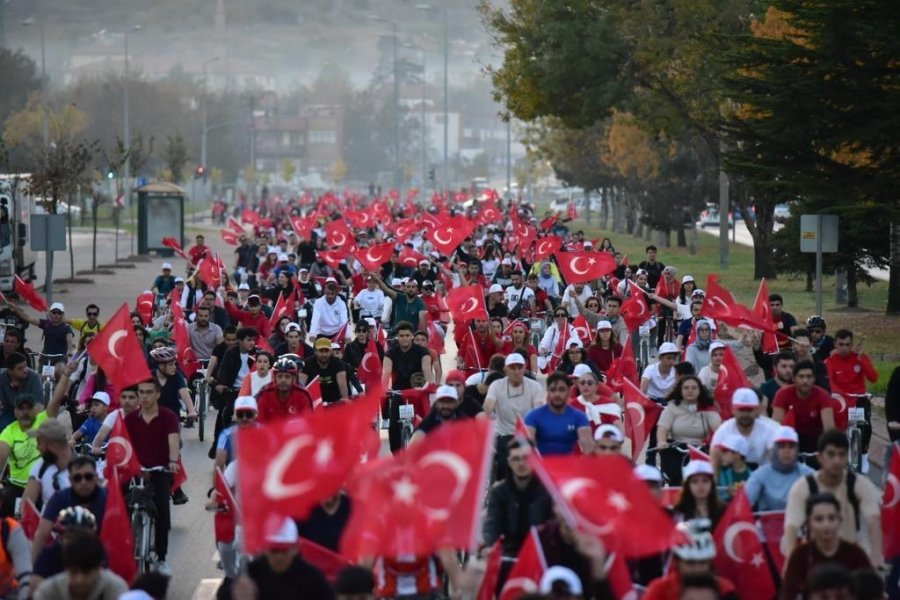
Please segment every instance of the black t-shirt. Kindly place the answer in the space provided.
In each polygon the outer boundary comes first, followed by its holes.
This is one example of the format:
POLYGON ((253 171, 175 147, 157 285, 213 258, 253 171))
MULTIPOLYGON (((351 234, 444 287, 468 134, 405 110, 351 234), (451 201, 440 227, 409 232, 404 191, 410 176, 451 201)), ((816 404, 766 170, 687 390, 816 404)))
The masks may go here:
MULTIPOLYGON (((258 558, 250 562, 248 566, 248 574, 258 588, 258 597, 268 600, 334 600, 334 592, 321 571, 297 556, 286 572, 278 574, 272 571, 265 557, 258 558)), ((221 586, 218 595, 218 599, 229 599, 233 597, 230 586, 221 586)))
MULTIPOLYGON (((416 430, 428 434, 446 421, 440 416, 439 410, 432 409, 420 423, 416 430)), ((461 420, 468 418, 458 408, 452 421, 461 420)))
POLYGON ((318 375, 322 393, 322 399, 325 404, 337 402, 341 399, 341 395, 337 380, 337 375, 342 372, 346 373, 346 368, 343 361, 332 356, 325 366, 320 365, 316 359, 312 359, 306 362, 302 371, 308 376, 308 382, 318 375))
POLYGON ((503 318, 508 317, 508 308, 506 304, 502 301, 497 303, 494 307, 488 309, 488 313, 490 317, 495 318, 503 318))
POLYGON ((39 323, 39 327, 43 332, 44 343, 42 353, 50 355, 56 354, 65 356, 68 352, 68 345, 67 336, 74 333, 71 327, 63 321, 55 325, 48 319, 40 319, 39 323))
POLYGON ((429 355, 428 349, 418 345, 412 344, 410 349, 404 352, 398 345, 387 352, 387 358, 391 359, 393 368, 392 372, 393 376, 393 380, 392 385, 394 390, 403 390, 412 388, 410 380, 411 376, 415 373, 422 372, 422 368, 421 364, 422 358, 429 355))
POLYGON ((648 273, 648 283, 651 288, 655 290, 657 283, 658 283, 664 269, 665 269, 665 265, 659 261, 651 263, 648 261, 642 261, 639 265, 639 269, 645 269, 648 273))
POLYGON ((329 514, 318 504, 306 520, 297 521, 298 531, 300 536, 335 552, 339 552, 340 539, 351 513, 351 502, 348 496, 342 496, 337 511, 333 514, 329 514))
POLYGON ((187 387, 187 382, 181 373, 176 372, 174 376, 168 378, 163 386, 159 400, 159 404, 169 409, 177 415, 179 415, 181 410, 181 406, 179 394, 179 390, 187 387))

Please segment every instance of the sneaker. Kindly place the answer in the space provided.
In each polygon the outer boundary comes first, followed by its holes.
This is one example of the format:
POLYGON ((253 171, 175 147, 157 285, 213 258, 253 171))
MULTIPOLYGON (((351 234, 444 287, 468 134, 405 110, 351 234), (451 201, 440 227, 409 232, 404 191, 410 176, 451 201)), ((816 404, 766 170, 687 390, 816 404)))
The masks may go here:
POLYGON ((181 488, 178 488, 172 492, 172 503, 175 505, 182 505, 188 503, 189 499, 181 488))
POLYGON ((217 450, 217 449, 215 445, 213 445, 208 452, 208 457, 212 460, 214 460, 216 456, 217 450))
POLYGON ((866 475, 870 469, 868 454, 864 453, 862 456, 861 467, 861 472, 866 475))
POLYGON ((172 578, 173 574, 172 569, 165 560, 161 560, 156 563, 156 572, 166 577, 172 578))

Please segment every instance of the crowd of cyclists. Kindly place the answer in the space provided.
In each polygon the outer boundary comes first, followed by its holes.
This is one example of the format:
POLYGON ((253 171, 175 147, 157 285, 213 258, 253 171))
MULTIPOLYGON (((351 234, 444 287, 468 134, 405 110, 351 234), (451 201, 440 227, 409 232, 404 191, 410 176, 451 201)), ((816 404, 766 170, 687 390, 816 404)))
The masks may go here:
MULTIPOLYGON (((97 540, 107 497, 100 458, 120 418, 147 473, 155 519, 154 572, 141 575, 133 592, 161 598, 173 570, 166 560, 172 507, 189 501, 172 476, 180 467, 182 433, 205 417, 207 397, 216 415, 208 450, 212 483, 220 469, 231 484, 236 470, 236 432, 352 401, 375 381, 388 390, 375 428, 386 429, 391 453, 422 442, 436 428, 461 419, 493 419, 497 436, 478 555, 484 559, 499 540, 503 556, 499 580, 486 597, 504 597, 504 586, 526 539, 535 527, 549 567, 529 598, 614 598, 603 548, 568 526, 534 472, 527 455, 617 455, 636 462, 633 475, 646 484, 683 531, 685 541, 658 555, 632 560, 626 565, 635 593, 647 598, 748 598, 712 569, 719 548, 712 537, 730 501, 742 493, 758 514, 778 515, 784 526, 766 539, 770 569, 782 598, 898 598, 896 566, 886 562, 882 550, 881 490, 867 477, 872 405, 866 388, 878 376, 855 333, 843 328, 830 335, 821 315, 797 321, 776 293, 767 297, 778 348, 767 347, 762 332, 728 326, 710 316, 695 278, 661 262, 655 245, 635 267, 607 238, 591 241, 557 215, 536 216, 529 205, 487 200, 501 218, 484 220, 484 201, 465 208, 435 197, 431 204, 330 196, 323 200, 265 201, 251 207, 231 260, 197 236, 180 263, 165 262, 149 289, 153 310, 147 315, 136 306, 131 320, 153 377, 129 389, 116 390, 85 349, 102 329, 99 307, 91 303, 77 319, 56 302, 40 317, 10 301, 0 312, 4 328, 0 382, 0 463, 9 469, 2 489, 3 543, 0 558, 0 593, 9 596, 115 598, 129 586, 106 568, 97 540), (554 256, 535 260, 533 246, 524 247, 515 223, 527 223, 539 238, 557 235, 565 252, 609 253, 617 268, 589 282, 567 283, 554 256), (622 376, 660 411, 646 426, 647 453, 638 447, 622 376), (459 217, 475 225, 452 251, 442 252, 427 234, 436 219, 459 217), (475 284, 483 296, 488 319, 460 320, 447 292, 475 284), (720 383, 727 377, 726 352, 734 355, 751 386, 732 390, 723 404, 720 383), (328 224, 346 222, 356 251, 338 259, 328 224), (377 269, 366 268, 356 256, 389 242, 395 247, 377 269), (622 306, 640 295, 651 310, 637 327, 629 323, 622 306), (174 328, 180 313, 186 317, 192 366, 176 343, 174 328), (29 541, 20 522, 26 502, 40 510, 40 522, 29 541), (43 335, 41 352, 25 350, 25 330, 31 325, 43 335), (352 207, 384 217, 359 223, 344 216, 352 207), (860 462, 849 468, 854 427, 858 428, 860 462), (859 407, 865 418, 850 422, 847 409, 859 407), (414 224, 399 234, 396 223, 414 224)), ((297 547, 302 538, 336 553, 352 508, 349 497, 337 493, 301 521, 287 521, 261 556, 244 556, 234 530, 215 533, 223 576, 219 598, 434 598, 477 590, 477 573, 453 552, 424 556, 387 556, 328 575, 297 547)), ((890 438, 900 438, 900 375, 886 407, 890 438)), ((212 490, 206 502, 219 521, 223 494, 212 490)))

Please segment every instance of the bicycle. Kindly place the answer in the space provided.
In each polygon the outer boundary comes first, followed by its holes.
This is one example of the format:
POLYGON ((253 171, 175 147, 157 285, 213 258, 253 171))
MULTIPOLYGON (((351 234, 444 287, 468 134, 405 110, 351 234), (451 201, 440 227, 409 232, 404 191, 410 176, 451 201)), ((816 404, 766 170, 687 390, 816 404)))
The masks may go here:
POLYGON ((140 476, 134 477, 129 482, 127 505, 131 512, 131 527, 134 540, 134 556, 139 574, 150 572, 156 561, 155 554, 151 546, 153 537, 155 533, 155 506, 153 502, 153 490, 149 483, 149 474, 156 472, 169 472, 168 468, 161 466, 147 468, 142 467, 140 476))
POLYGON ((644 369, 650 364, 651 353, 650 336, 650 327, 642 324, 638 329, 639 340, 638 345, 638 355, 637 359, 638 365, 638 373, 643 373, 644 369))
MULTIPOLYGON (((866 417, 866 409, 862 406, 849 407, 847 408, 849 425, 847 433, 849 440, 849 465, 856 473, 864 473, 863 456, 864 458, 863 446, 864 428, 871 427, 866 417)), ((858 403, 860 400, 871 401, 871 395, 867 393, 865 394, 847 394, 850 398, 855 398, 858 403)))
POLYGON ((202 367, 197 371, 193 384, 195 405, 198 413, 198 437, 200 441, 204 441, 205 433, 205 422, 208 409, 208 396, 207 371, 209 359, 198 361, 202 367))
POLYGON ((68 355, 64 354, 46 354, 39 352, 30 352, 29 354, 32 358, 33 363, 41 366, 40 375, 42 382, 43 405, 47 406, 53 395, 56 383, 57 373, 56 365, 60 362, 64 362, 68 359, 68 355), (52 359, 59 359, 63 361, 55 361, 52 359))
MULTIPOLYGON (((413 422, 415 418, 415 409, 408 399, 404 398, 402 393, 392 390, 388 392, 390 414, 393 414, 393 406, 396 401, 398 404, 398 421, 397 425, 400 429, 400 448, 403 449, 407 447, 412 437, 414 431, 413 422)), ((392 423, 389 428, 393 425, 392 423)))
POLYGON ((541 340, 547 329, 546 311, 538 313, 528 319, 529 329, 531 333, 531 344, 535 347, 539 347, 541 340))

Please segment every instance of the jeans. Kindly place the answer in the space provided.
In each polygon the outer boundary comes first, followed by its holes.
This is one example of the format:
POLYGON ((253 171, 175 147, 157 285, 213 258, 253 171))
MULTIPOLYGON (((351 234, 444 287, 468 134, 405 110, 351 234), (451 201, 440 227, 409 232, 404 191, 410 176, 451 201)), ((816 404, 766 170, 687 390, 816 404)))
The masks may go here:
POLYGON ((861 423, 859 426, 862 433, 862 453, 867 454, 871 440, 872 435, 871 416, 872 409, 871 406, 871 399, 867 397, 856 397, 856 407, 864 409, 865 423, 861 423))
POLYGON ((165 472, 153 472, 149 474, 153 492, 153 501, 156 511, 154 522, 155 534, 155 550, 159 561, 165 560, 168 547, 168 536, 171 526, 170 498, 172 487, 172 474, 165 472))

